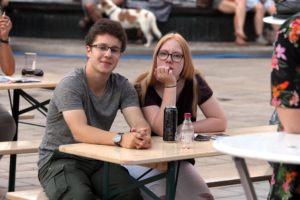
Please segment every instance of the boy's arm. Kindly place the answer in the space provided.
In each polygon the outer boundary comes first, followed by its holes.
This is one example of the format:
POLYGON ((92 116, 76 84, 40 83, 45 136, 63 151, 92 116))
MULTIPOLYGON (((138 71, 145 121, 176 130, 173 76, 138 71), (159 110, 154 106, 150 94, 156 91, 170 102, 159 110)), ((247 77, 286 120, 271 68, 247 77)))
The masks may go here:
POLYGON ((122 110, 122 112, 126 121, 132 130, 131 133, 137 140, 138 138, 137 148, 150 148, 151 146, 151 129, 148 123, 144 117, 142 112, 140 108, 138 107, 133 107, 135 106, 131 107, 128 107, 122 110))
MULTIPOLYGON (((112 132, 107 131, 97 128, 91 126, 87 124, 87 119, 85 114, 83 110, 70 110, 63 112, 64 119, 66 122, 72 133, 72 134, 76 141, 81 142, 95 144, 111 145, 115 145, 113 141, 114 136, 118 133, 112 132)), ((120 146, 127 148, 135 148, 139 149, 144 148, 149 148, 151 144, 151 139, 149 134, 143 134, 148 133, 149 129, 146 121, 140 126, 138 126, 138 131, 140 128, 140 132, 125 133, 121 141, 120 146), (142 125, 145 129, 142 130, 142 125)), ((140 109, 138 108, 133 110, 133 112, 128 112, 126 108, 124 113, 132 113, 132 116, 139 113, 134 111, 140 109)), ((135 121, 133 116, 133 119, 131 117, 127 117, 126 120, 129 119, 130 125, 136 123, 131 123, 131 121, 135 121)), ((142 119, 143 117, 140 111, 141 117, 142 119)))

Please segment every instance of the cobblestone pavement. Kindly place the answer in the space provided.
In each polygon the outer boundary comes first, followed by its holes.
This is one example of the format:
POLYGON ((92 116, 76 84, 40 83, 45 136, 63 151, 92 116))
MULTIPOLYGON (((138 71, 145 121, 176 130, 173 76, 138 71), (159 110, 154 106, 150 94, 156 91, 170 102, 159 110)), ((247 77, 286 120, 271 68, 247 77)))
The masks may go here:
MULTIPOLYGON (((215 53, 245 53, 250 58, 217 58, 217 56, 213 58, 203 59, 195 57, 194 62, 196 68, 200 70, 214 91, 214 95, 218 98, 227 115, 229 128, 256 126, 268 124, 273 108, 269 105, 270 93, 269 81, 270 69, 270 59, 267 55, 271 55, 271 47, 262 47, 255 50, 255 47, 240 50, 230 44, 223 44, 219 45, 215 44, 202 44, 191 44, 198 55, 209 55, 210 51, 215 53), (252 58, 253 56, 258 57, 264 54, 263 58, 252 58)), ((26 51, 34 51, 39 52, 37 63, 37 67, 43 69, 45 73, 54 73, 60 76, 67 73, 76 67, 81 67, 85 64, 84 49, 80 41, 60 43, 60 44, 47 41, 41 44, 29 44, 30 40, 16 38, 12 38, 18 41, 18 46, 14 45, 14 50, 19 52, 26 51), (71 45, 65 50, 61 51, 66 45, 71 45), (51 51, 49 46, 52 46, 51 51)), ((39 185, 37 178, 37 154, 26 154, 19 155, 17 161, 16 190, 20 190, 34 188, 39 185)), ((122 59, 115 71, 116 72, 126 76, 132 82, 136 75, 146 70, 151 65, 151 60, 147 57, 138 56, 132 57, 129 56, 122 59)), ((231 186, 211 188, 213 194, 217 200, 241 200, 246 199, 240 184, 231 186)), ((205 158, 197 159, 197 166, 200 171, 220 164, 220 171, 224 165, 235 168, 229 156, 219 156, 217 157, 205 158)), ((20 124, 19 129, 19 140, 41 139, 44 132, 44 128, 25 124, 20 124)), ((5 193, 7 192, 9 156, 4 156, 0 162, 0 199, 4 199, 5 193)), ((48 99, 51 95, 51 90, 37 89, 29 89, 28 92, 35 97, 42 100, 48 99)), ((260 199, 266 199, 269 187, 267 182, 261 182, 255 184, 256 191, 260 199)), ((33 111, 33 118, 21 120, 28 123, 34 123, 45 125, 45 118, 39 112, 33 111)), ((119 113, 112 128, 117 131, 127 130, 128 128, 122 116, 119 113)), ((17 68, 17 72, 20 73, 24 60, 23 53, 16 53, 17 68)), ((131 50, 131 54, 140 53, 139 55, 146 55, 151 56, 151 50, 142 51, 130 45, 131 50)), ((9 108, 8 97, 6 91, 0 91, 0 101, 9 108)), ((250 161, 254 164, 264 163, 261 161, 250 161)), ((23 100, 20 107, 27 105, 23 100)), ((199 113, 198 118, 204 117, 199 113)), ((214 173, 213 170, 208 173, 214 173)), ((142 49, 145 47, 138 47, 142 49)))

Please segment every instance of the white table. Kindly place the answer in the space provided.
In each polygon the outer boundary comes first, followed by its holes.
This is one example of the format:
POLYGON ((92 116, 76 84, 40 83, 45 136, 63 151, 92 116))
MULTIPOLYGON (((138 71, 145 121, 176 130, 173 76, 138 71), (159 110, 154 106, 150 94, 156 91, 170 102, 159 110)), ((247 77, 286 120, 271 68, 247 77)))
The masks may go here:
POLYGON ((268 16, 263 18, 263 22, 270 24, 279 25, 283 24, 286 20, 284 19, 276 18, 272 16, 268 16))
POLYGON ((257 199, 254 189, 249 177, 249 173, 244 158, 260 159, 275 162, 295 164, 300 164, 300 134, 292 134, 281 132, 265 132, 263 133, 251 134, 220 138, 213 142, 213 147, 219 151, 227 154, 232 155, 238 171, 241 178, 241 182, 244 188, 247 198, 253 200, 257 199))

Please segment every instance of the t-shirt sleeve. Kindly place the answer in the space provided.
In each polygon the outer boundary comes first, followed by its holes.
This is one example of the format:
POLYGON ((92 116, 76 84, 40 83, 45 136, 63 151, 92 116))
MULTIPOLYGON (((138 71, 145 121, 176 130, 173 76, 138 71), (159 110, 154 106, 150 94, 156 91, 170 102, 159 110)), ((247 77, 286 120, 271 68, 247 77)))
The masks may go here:
POLYGON ((79 91, 82 91, 82 83, 79 81, 74 77, 66 77, 58 84, 54 91, 54 96, 53 94, 52 100, 54 101, 57 108, 60 112, 77 109, 83 109, 83 102, 82 104, 83 94, 79 91))
POLYGON ((142 107, 146 107, 148 106, 155 105, 160 106, 162 101, 162 100, 155 90, 154 87, 150 86, 147 90, 146 94, 145 95, 145 99, 143 105, 142 103, 142 107))
POLYGON ((277 35, 277 39, 274 46, 274 50, 272 58, 271 87, 271 104, 276 107, 300 108, 299 96, 300 94, 300 29, 300 15, 290 20, 281 27, 277 35))
POLYGON ((207 101, 213 94, 213 91, 212 90, 207 83, 200 75, 196 75, 196 79, 198 84, 198 91, 199 89, 198 96, 198 105, 200 105, 207 101))
POLYGON ((131 83, 126 79, 123 82, 122 80, 121 89, 122 87, 121 93, 121 97, 120 108, 123 109, 127 107, 132 107, 130 106, 139 107, 139 102, 137 93, 135 89, 131 83))

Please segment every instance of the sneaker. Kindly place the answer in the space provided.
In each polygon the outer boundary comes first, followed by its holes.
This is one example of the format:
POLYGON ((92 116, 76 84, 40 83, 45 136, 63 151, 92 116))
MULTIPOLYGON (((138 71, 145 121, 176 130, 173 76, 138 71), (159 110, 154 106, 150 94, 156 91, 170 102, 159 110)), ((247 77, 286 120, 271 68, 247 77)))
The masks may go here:
POLYGON ((269 44, 269 43, 261 34, 260 37, 259 35, 255 41, 257 44, 265 46, 269 44))

